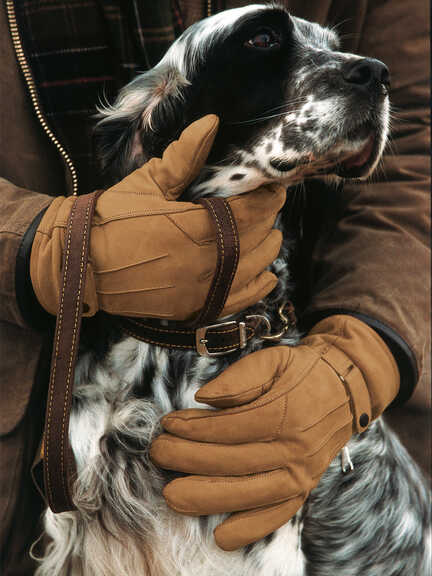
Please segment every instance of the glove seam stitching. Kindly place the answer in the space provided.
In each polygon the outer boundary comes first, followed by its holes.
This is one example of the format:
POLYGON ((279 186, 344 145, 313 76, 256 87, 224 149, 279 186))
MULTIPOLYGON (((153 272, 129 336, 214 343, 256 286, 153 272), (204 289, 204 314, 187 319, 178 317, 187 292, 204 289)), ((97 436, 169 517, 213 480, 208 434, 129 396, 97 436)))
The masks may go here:
POLYGON ((284 399, 284 404, 282 417, 276 430, 274 434, 272 439, 275 440, 280 438, 283 424, 285 420, 287 412, 288 403, 287 394, 285 394, 284 399))
POLYGON ((299 433, 300 432, 306 432, 321 422, 330 415, 332 414, 344 406, 348 405, 348 407, 350 403, 348 397, 345 401, 334 408, 324 416, 320 417, 320 419, 307 426, 303 428, 298 428, 299 433))
MULTIPOLYGON (((259 507, 255 507, 255 509, 247 509, 241 510, 245 512, 251 512, 248 514, 248 518, 250 518, 268 510, 271 508, 281 504, 295 499, 301 497, 303 497, 307 494, 304 492, 300 492, 292 496, 278 500, 268 504, 265 504, 259 507)), ((227 525, 237 521, 236 515, 234 514, 219 526, 227 525)))
POLYGON ((265 387, 275 379, 272 377, 263 383, 250 388, 245 391, 240 392, 236 394, 227 394, 220 396, 202 396, 198 393, 200 400, 207 401, 205 400, 215 401, 229 399, 236 399, 239 397, 243 396, 261 388, 263 394, 266 392, 265 387))
POLYGON ((321 451, 338 433, 339 432, 345 428, 350 424, 352 424, 352 419, 351 419, 349 420, 348 420, 342 425, 333 432, 330 433, 330 434, 318 448, 317 449, 316 447, 314 452, 308 452, 305 457, 311 458, 321 451))
POLYGON ((203 149, 210 139, 214 135, 218 128, 219 123, 217 120, 214 124, 211 130, 206 134, 199 147, 197 152, 194 156, 192 166, 185 177, 182 182, 172 187, 167 189, 165 193, 161 190, 163 195, 175 193, 179 189, 185 188, 185 182, 187 182, 191 175, 196 171, 196 167, 200 158, 203 149))

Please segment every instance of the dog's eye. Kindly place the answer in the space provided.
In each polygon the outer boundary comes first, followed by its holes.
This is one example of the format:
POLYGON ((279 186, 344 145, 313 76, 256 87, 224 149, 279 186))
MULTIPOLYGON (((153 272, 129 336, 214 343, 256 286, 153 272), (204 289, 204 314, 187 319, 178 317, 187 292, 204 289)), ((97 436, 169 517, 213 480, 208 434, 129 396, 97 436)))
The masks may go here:
POLYGON ((249 39, 245 42, 245 46, 250 48, 254 48, 258 49, 263 50, 279 47, 280 45, 280 39, 278 35, 272 30, 262 30, 249 39))

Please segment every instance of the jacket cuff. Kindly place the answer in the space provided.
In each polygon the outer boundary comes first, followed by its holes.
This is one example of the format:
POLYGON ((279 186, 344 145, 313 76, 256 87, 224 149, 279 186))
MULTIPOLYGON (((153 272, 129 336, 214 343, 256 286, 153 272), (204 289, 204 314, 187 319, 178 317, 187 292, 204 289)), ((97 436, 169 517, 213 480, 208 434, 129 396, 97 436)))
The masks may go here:
POLYGON ((319 322, 323 319, 330 316, 344 314, 355 317, 368 325, 377 332, 384 341, 392 353, 398 366, 400 377, 400 386, 399 393, 389 407, 393 407, 404 403, 411 397, 419 378, 418 370, 414 354, 404 339, 390 327, 375 319, 364 314, 341 308, 333 308, 329 309, 319 310, 306 315, 299 320, 299 326, 301 331, 308 332, 319 322))
POLYGON ((53 201, 53 197, 21 188, 0 177, 0 300, 0 320, 24 328, 29 328, 21 313, 16 296, 16 270, 17 256, 23 237, 36 216, 53 201))
POLYGON ((53 320, 53 316, 47 313, 39 303, 36 297, 32 284, 30 274, 30 260, 32 247, 36 232, 44 214, 48 208, 46 206, 34 219, 23 236, 17 254, 15 272, 15 290, 18 307, 23 318, 27 325, 36 330, 44 330, 53 320))

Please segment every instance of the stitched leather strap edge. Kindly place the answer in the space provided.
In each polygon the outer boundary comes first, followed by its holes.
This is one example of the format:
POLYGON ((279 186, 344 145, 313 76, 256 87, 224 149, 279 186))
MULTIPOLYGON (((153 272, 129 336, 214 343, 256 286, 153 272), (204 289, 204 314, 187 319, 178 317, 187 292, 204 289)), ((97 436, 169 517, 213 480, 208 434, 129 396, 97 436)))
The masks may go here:
POLYGON ((222 198, 203 198, 198 201, 208 210, 216 229, 217 247, 217 260, 216 269, 204 306, 197 317, 193 322, 192 326, 203 326, 213 322, 220 316, 229 293, 237 268, 239 259, 240 249, 238 232, 234 217, 230 206, 226 200, 222 198))
MULTIPOLYGON (((163 347, 170 348, 188 350, 196 350, 196 341, 195 330, 185 330, 178 328, 166 328, 149 324, 135 319, 127 318, 119 318, 119 322, 124 332, 138 340, 163 347)), ((208 341, 206 345, 209 352, 219 352, 232 350, 240 347, 240 329, 238 323, 237 326, 216 328, 209 329, 206 334, 208 341)), ((245 324, 246 336, 246 341, 250 341, 255 334, 255 328, 249 324, 245 324)))
MULTIPOLYGON (((238 266, 240 247, 238 232, 233 213, 230 206, 224 198, 204 198, 199 201, 208 211, 216 230, 217 260, 215 271, 204 306, 193 321, 182 323, 176 323, 176 327, 170 327, 164 328, 151 322, 131 318, 119 317, 119 321, 124 331, 131 336, 148 343, 170 348, 189 350, 196 350, 195 329, 215 322, 221 313, 227 298, 238 266)), ((210 352, 219 352, 235 349, 240 344, 240 332, 238 327, 220 330, 212 329, 208 332, 209 340, 207 347, 210 352)), ((250 340, 254 334, 254 329, 249 326, 246 329, 246 339, 250 340)))
POLYGON ((56 513, 75 509, 70 490, 75 471, 75 465, 71 448, 69 444, 69 419, 71 406, 75 364, 79 341, 88 256, 91 225, 96 200, 101 191, 77 197, 71 210, 65 235, 62 270, 62 281, 59 308, 57 316, 51 365, 44 435, 44 481, 47 500, 52 511, 56 513))

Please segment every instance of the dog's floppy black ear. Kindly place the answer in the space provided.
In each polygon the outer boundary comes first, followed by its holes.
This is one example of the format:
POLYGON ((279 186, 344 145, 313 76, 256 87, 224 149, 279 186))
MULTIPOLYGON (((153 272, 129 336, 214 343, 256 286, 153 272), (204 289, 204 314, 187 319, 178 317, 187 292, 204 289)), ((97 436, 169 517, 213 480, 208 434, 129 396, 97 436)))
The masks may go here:
POLYGON ((138 76, 121 90, 114 105, 99 107, 99 119, 94 132, 96 153, 100 163, 105 185, 112 185, 154 156, 160 156, 165 147, 176 138, 186 124, 186 114, 184 108, 186 90, 189 83, 176 68, 168 66, 158 66, 138 76))

